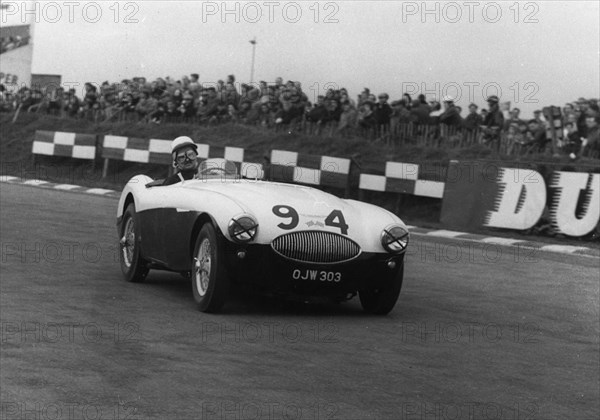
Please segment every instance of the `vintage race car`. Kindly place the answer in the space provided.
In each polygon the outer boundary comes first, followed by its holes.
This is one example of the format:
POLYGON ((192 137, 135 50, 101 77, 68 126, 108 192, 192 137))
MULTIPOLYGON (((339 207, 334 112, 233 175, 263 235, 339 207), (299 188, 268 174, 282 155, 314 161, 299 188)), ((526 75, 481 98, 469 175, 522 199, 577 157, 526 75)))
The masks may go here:
POLYGON ((233 164, 222 159, 210 159, 202 163, 198 178, 165 187, 145 175, 134 176, 126 185, 118 202, 117 223, 120 246, 120 263, 125 280, 135 282, 143 281, 151 269, 170 270, 191 277, 193 295, 201 311, 214 312, 221 310, 231 289, 247 287, 263 292, 304 298, 325 297, 340 302, 358 295, 364 311, 376 314, 387 314, 393 309, 399 296, 403 280, 404 258, 409 239, 407 227, 400 218, 382 208, 359 201, 342 199, 312 187, 240 178, 233 164))

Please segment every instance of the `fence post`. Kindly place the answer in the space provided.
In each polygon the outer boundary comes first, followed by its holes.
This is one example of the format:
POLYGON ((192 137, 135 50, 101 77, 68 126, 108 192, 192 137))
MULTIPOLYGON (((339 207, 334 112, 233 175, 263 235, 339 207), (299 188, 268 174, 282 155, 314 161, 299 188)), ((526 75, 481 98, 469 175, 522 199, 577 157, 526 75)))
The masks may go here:
POLYGON ((94 157, 92 161, 92 171, 96 171, 96 161, 100 154, 101 155, 102 146, 101 145, 100 135, 96 134, 95 137, 95 153, 94 157))
POLYGON ((15 112, 14 116, 11 122, 14 124, 18 118, 19 115, 22 107, 22 104, 20 104, 15 112))
POLYGON ((359 197, 360 195, 359 183, 360 173, 360 165, 356 159, 360 156, 354 156, 350 158, 350 164, 348 176, 348 180, 346 184, 345 197, 343 197, 347 199, 352 197, 352 190, 355 188, 359 190, 359 197))
POLYGON ((103 166, 102 177, 103 179, 106 178, 108 170, 109 164, 109 159, 105 157, 103 166))

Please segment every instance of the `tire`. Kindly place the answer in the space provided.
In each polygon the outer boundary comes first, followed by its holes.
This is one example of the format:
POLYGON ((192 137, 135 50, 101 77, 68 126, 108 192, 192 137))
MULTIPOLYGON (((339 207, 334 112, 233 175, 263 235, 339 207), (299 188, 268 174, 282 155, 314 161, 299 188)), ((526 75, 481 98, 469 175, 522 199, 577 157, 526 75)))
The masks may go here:
POLYGON ((384 287, 370 290, 359 291, 359 297, 363 310, 368 313, 379 315, 387 315, 394 307, 399 297, 403 280, 403 275, 404 267, 403 264, 395 278, 390 279, 390 283, 384 287))
POLYGON ((122 221, 122 226, 120 234, 120 250, 119 255, 121 270, 126 281, 131 282, 144 282, 149 270, 147 266, 147 262, 140 256, 140 229, 134 203, 130 203, 125 210, 122 221))
POLYGON ((198 235, 194 249, 193 257, 192 278, 192 286, 194 298, 201 312, 215 313, 219 311, 223 306, 227 298, 229 290, 229 280, 225 266, 224 255, 221 244, 217 236, 215 229, 210 223, 206 223, 201 229, 198 235))

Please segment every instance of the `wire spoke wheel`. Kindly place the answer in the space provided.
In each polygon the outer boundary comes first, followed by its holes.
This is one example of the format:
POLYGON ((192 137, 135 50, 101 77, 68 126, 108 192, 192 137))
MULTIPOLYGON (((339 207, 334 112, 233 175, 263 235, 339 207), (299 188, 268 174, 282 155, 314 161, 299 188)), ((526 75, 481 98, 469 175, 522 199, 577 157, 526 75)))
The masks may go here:
POLYGON ((134 254, 135 240, 134 221, 131 217, 126 220, 124 231, 124 234, 121 240, 122 253, 124 263, 127 267, 131 267, 133 260, 134 254))
POLYGON ((195 260, 195 275, 196 287, 200 296, 205 296, 209 286, 210 281, 211 265, 212 260, 211 255, 212 250, 211 245, 208 239, 202 241, 195 260))
POLYGON ((193 255, 192 286, 194 298, 198 304, 199 309, 204 312, 216 312, 220 310, 224 304, 228 295, 229 285, 229 279, 226 271, 225 260, 220 239, 217 235, 217 231, 210 223, 206 223, 201 229, 197 237, 193 255))
POLYGON ((119 244, 121 251, 119 254, 122 273, 126 281, 133 282, 140 282, 144 280, 149 271, 147 263, 141 255, 140 250, 140 244, 139 225, 134 203, 130 203, 127 207, 123 215, 123 222, 119 244))

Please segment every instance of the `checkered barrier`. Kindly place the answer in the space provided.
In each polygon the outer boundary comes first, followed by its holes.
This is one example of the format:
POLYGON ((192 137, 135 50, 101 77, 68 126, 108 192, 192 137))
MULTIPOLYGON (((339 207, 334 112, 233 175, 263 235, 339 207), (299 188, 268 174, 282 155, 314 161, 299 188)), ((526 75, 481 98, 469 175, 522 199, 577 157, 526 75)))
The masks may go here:
POLYGON ((140 138, 111 135, 105 135, 103 141, 102 158, 132 162, 170 165, 172 161, 170 150, 171 144, 171 140, 151 139, 144 139, 140 138))
POLYGON ((97 136, 94 134, 82 134, 66 132, 36 131, 32 147, 32 154, 37 155, 44 155, 69 157, 79 159, 83 159, 94 160, 96 153, 96 144, 97 136))
POLYGON ((255 179, 264 179, 264 173, 263 164, 245 161, 245 150, 242 148, 226 146, 214 146, 206 144, 198 144, 198 157, 201 161, 211 158, 222 158, 234 162, 239 172, 244 178, 255 179))
MULTIPOLYGON (((172 165, 171 146, 171 140, 155 139, 147 139, 110 135, 105 135, 103 141, 102 157, 105 158, 103 177, 106 177, 108 163, 109 159, 142 163, 172 165)), ((200 161, 210 158, 224 158, 235 163, 239 172, 244 178, 262 179, 264 175, 262 164, 244 161, 244 148, 215 146, 207 144, 197 144, 198 148, 198 157, 200 161)))
POLYGON ((359 189, 384 192, 403 193, 415 195, 442 199, 443 197, 445 183, 443 182, 419 179, 419 165, 411 163, 389 162, 385 162, 384 175, 377 175, 361 173, 359 180, 359 189))
POLYGON ((349 180, 350 169, 351 163, 350 159, 326 156, 303 154, 295 152, 279 150, 271 150, 271 159, 270 176, 272 181, 286 182, 304 184, 343 188, 347 188, 349 180))

